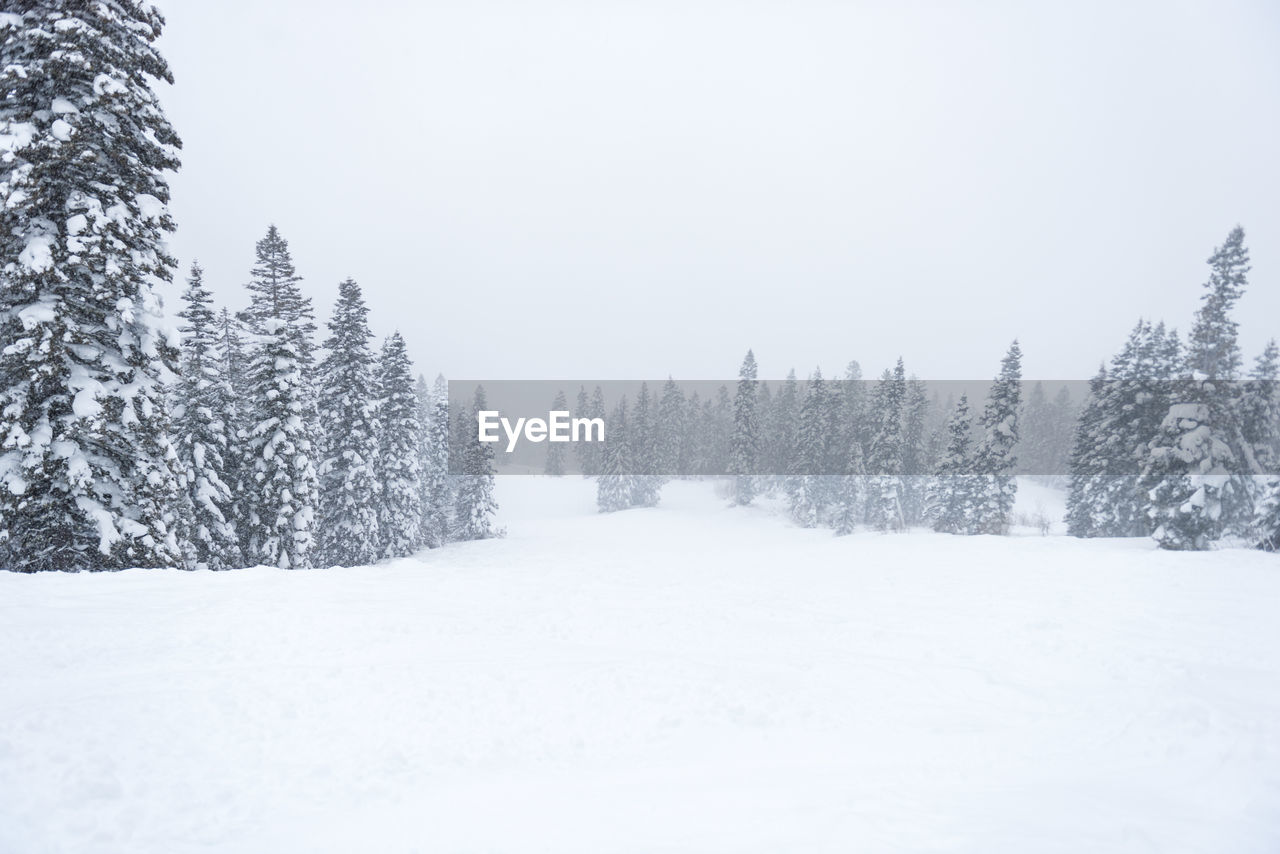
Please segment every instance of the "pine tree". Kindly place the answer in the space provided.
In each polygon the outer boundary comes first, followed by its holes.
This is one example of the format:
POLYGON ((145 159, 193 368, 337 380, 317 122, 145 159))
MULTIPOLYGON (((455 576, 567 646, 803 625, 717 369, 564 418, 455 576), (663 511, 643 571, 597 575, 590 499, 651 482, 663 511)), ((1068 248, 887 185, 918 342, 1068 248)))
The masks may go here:
POLYGON ((311 299, 303 295, 300 286, 302 279, 297 274, 287 242, 280 234, 276 226, 271 223, 265 236, 257 242, 255 249, 256 263, 251 269, 250 280, 246 286, 250 293, 251 304, 242 317, 254 333, 263 334, 265 322, 272 319, 284 321, 287 331, 298 354, 299 362, 309 393, 315 361, 315 336, 317 331, 311 299))
POLYGON ((816 527, 824 521, 832 496, 832 479, 825 470, 830 434, 827 429, 830 400, 820 369, 815 369, 806 385, 804 399, 800 407, 795 450, 786 486, 792 518, 803 527, 816 527))
POLYGON ((863 503, 863 492, 865 477, 864 464, 861 445, 855 438, 850 448, 848 461, 845 467, 845 474, 839 478, 836 487, 835 504, 832 516, 832 525, 836 536, 845 536, 853 533, 857 522, 864 512, 863 503))
POLYGON ((983 438, 975 454, 975 471, 980 477, 975 483, 978 493, 974 511, 978 533, 1001 534, 1007 531, 1018 485, 1012 474, 1016 465, 1015 449, 1019 439, 1018 418, 1021 399, 1021 351, 1016 339, 1002 360, 1000 373, 993 382, 980 421, 983 438))
POLYGON ((306 386, 302 373, 297 337, 284 320, 272 318, 262 321, 261 343, 253 357, 251 371, 251 399, 257 402, 254 423, 247 437, 248 459, 252 490, 248 522, 248 561, 285 568, 307 568, 311 563, 318 485, 311 434, 305 419, 306 386))
POLYGON ((423 503, 422 448, 423 426, 419 416, 419 401, 415 392, 411 365, 404 340, 398 331, 384 341, 378 364, 377 423, 381 429, 378 438, 378 484, 380 488, 380 500, 378 504, 378 526, 381 536, 381 557, 394 558, 410 555, 424 543, 422 527, 425 514, 423 503))
POLYGON ((948 440, 945 453, 937 468, 937 475, 930 484, 928 500, 928 515, 934 531, 957 534, 970 534, 976 531, 976 514, 977 484, 973 474, 972 423, 966 395, 962 394, 949 421, 947 430, 948 440))
POLYGON ((1151 441, 1149 457, 1141 484, 1150 491, 1152 520, 1155 526, 1152 536, 1161 548, 1171 550, 1204 550, 1221 536, 1223 525, 1223 494, 1232 457, 1231 452, 1212 420, 1213 407, 1204 403, 1185 403, 1171 406, 1156 437, 1151 441))
MULTIPOLYGON (((566 453, 563 443, 547 441, 547 453, 544 471, 546 475, 558 477, 565 475, 566 466, 565 461, 566 453)), ((561 389, 555 397, 552 404, 552 411, 568 412, 567 398, 561 389)), ((594 444, 584 442, 578 444, 594 444)))
POLYGON ((1105 468, 1103 459, 1098 453, 1099 431, 1104 415, 1103 403, 1107 381, 1106 367, 1101 365, 1098 372, 1090 382, 1090 391, 1076 426, 1069 464, 1070 474, 1066 519, 1068 534, 1077 537, 1100 536, 1099 530, 1107 508, 1098 506, 1097 498, 1105 468))
POLYGON ((925 384, 916 377, 912 375, 907 382, 903 413, 902 478, 902 505, 905 524, 912 525, 922 523, 926 516, 929 476, 933 463, 929 455, 927 426, 931 403, 925 384))
POLYGON ((1240 531, 1255 519, 1247 476, 1262 473, 1241 425, 1244 407, 1238 382, 1241 364, 1236 325, 1230 314, 1245 289, 1250 268, 1243 230, 1238 225, 1208 260, 1211 270, 1187 345, 1188 381, 1179 384, 1179 392, 1151 445, 1141 480, 1151 499, 1150 515, 1155 529, 1152 535, 1163 549, 1206 549, 1228 529, 1240 531))
POLYGON ((1245 388, 1241 409, 1241 431, 1244 440, 1251 449, 1259 473, 1274 474, 1280 461, 1280 397, 1277 393, 1277 383, 1280 379, 1280 348, 1273 338, 1257 358, 1245 388))
POLYGON ((23 2, 9 5, 0 19, 0 120, 6 139, 0 166, 0 489, 0 565, 23 571, 177 566, 183 556, 176 532, 182 503, 162 377, 177 366, 177 342, 164 325, 153 285, 171 280, 176 263, 165 248, 165 235, 173 230, 166 172, 178 169, 180 142, 151 88, 155 80, 173 81, 167 64, 154 47, 165 21, 148 3, 23 2))
POLYGON ((488 409, 483 387, 478 386, 475 392, 467 433, 457 439, 463 448, 461 476, 457 480, 455 496, 454 529, 453 539, 462 541, 483 539, 502 535, 495 526, 493 518, 499 508, 494 496, 493 444, 479 441, 477 426, 480 412, 488 409))
POLYGON ((252 424, 248 422, 253 410, 251 394, 250 361, 243 344, 244 331, 240 322, 224 306, 219 317, 219 353, 222 376, 230 393, 222 413, 228 446, 223 459, 223 478, 231 492, 230 503, 227 507, 228 518, 237 534, 237 545, 244 561, 249 554, 250 517, 252 510, 254 489, 249 436, 252 424))
POLYGON ((793 467, 796 444, 796 433, 799 422, 800 399, 799 388, 795 370, 791 369, 776 395, 766 435, 767 470, 772 474, 775 487, 786 490, 788 479, 793 467))
POLYGON ((656 430, 656 440, 658 456, 659 474, 669 478, 689 474, 688 463, 688 449, 684 447, 687 406, 684 394, 672 377, 667 378, 659 403, 656 430))
POLYGON ((868 522, 879 530, 902 530, 905 526, 902 501, 903 445, 903 412, 907 390, 904 364, 900 357, 894 370, 884 372, 873 393, 870 410, 874 426, 867 466, 871 475, 868 482, 867 513, 868 522))
MULTIPOLYGON (((599 442, 579 442, 574 444, 574 451, 578 458, 583 477, 593 477, 600 473, 603 462, 603 448, 599 442)), ((606 414, 602 388, 597 384, 588 400, 585 387, 581 387, 577 400, 576 416, 582 418, 605 418, 606 414)))
POLYGON ((1220 381, 1218 388, 1210 387, 1198 389, 1209 403, 1216 394, 1230 397, 1231 389, 1222 385, 1238 378, 1241 368, 1241 358, 1238 343, 1238 325, 1231 317, 1232 310, 1247 286, 1247 275, 1250 270, 1248 249, 1244 245, 1244 230, 1237 225, 1208 260, 1211 270, 1188 342, 1187 362, 1194 378, 1200 381, 1220 381))
POLYGON ((758 464, 759 446, 758 393, 757 366, 752 351, 748 350, 740 369, 738 384, 734 402, 734 425, 728 471, 734 478, 734 504, 746 505, 751 503, 756 493, 754 480, 758 464))
POLYGON ((194 565, 216 569, 243 566, 243 557, 234 523, 233 503, 226 461, 237 448, 230 438, 231 425, 225 420, 226 413, 234 411, 233 393, 224 375, 218 340, 218 318, 211 309, 212 296, 203 284, 203 272, 197 263, 193 263, 183 298, 187 306, 178 315, 186 321, 182 328, 181 376, 177 388, 173 418, 178 456, 190 509, 190 529, 186 538, 194 565))
POLYGON ((1256 534, 1255 547, 1268 551, 1280 551, 1280 477, 1271 476, 1263 479, 1255 511, 1254 528, 1256 534))
POLYGON ((714 401, 708 400, 707 419, 702 428, 707 445, 706 464, 707 469, 706 474, 721 477, 727 474, 729 469, 730 446, 733 428, 733 412, 732 399, 726 384, 718 387, 714 401))
POLYGON ((377 420, 377 366, 369 342, 373 335, 368 326, 368 310, 358 283, 349 278, 339 284, 339 295, 329 326, 331 334, 324 344, 327 354, 318 371, 320 425, 322 429, 318 539, 319 559, 328 564, 351 566, 369 564, 380 558, 384 542, 379 523, 381 499, 379 440, 384 427, 377 420))
POLYGON ((642 382, 636 400, 629 428, 628 448, 634 470, 632 485, 632 502, 634 506, 649 507, 656 506, 659 502, 662 479, 657 473, 657 451, 655 439, 653 406, 647 383, 642 382))
POLYGON ((628 419, 627 402, 625 396, 618 403, 609 419, 601 472, 597 480, 597 504, 600 512, 615 512, 633 506, 634 479, 633 462, 630 453, 631 428, 628 419))
POLYGON ((452 510, 455 503, 454 480, 450 473, 449 463, 450 443, 449 434, 450 422, 447 384, 443 376, 438 376, 432 389, 428 392, 424 378, 420 378, 419 398, 424 428, 422 463, 423 542, 429 549, 443 546, 450 536, 452 510))

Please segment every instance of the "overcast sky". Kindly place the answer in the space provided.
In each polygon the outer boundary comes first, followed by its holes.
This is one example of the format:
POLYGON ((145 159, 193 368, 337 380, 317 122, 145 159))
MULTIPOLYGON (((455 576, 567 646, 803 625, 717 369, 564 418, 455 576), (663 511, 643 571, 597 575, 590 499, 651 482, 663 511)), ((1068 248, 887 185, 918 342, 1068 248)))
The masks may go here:
POLYGON ((185 144, 184 168, 173 181, 174 249, 184 268, 197 256, 219 298, 239 309, 255 242, 274 221, 286 237, 323 323, 346 275, 363 284, 378 335, 401 329, 421 370, 460 378, 729 378, 752 346, 766 378, 819 365, 830 374, 855 357, 872 377, 902 353, 910 370, 931 379, 988 377, 1011 339, 1020 338, 1031 378, 1082 378, 1115 351, 1137 316, 1160 317, 1186 330, 1206 276, 1205 259, 1237 221, 1246 227, 1255 269, 1238 315, 1249 360, 1280 324, 1280 3, 1043 3, 657 2, 329 2, 325 0, 160 0, 169 23, 161 44, 177 79, 160 94, 185 144))

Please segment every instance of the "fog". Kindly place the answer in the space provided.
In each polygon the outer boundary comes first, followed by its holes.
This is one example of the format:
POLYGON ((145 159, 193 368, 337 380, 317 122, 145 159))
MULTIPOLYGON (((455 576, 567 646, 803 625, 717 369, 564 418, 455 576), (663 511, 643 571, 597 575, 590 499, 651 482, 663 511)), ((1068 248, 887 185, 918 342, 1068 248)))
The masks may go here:
POLYGON ((763 377, 780 377, 791 367, 839 372, 854 357, 872 378, 902 354, 910 371, 931 379, 990 377, 1012 338, 1021 339, 1026 377, 1081 379, 1117 349, 1138 316, 1161 318, 1186 330, 1206 276, 1204 261, 1237 221, 1245 226, 1254 260, 1253 285, 1238 310, 1248 359, 1280 328, 1280 157, 1280 7, 1270 3, 1028 4, 702 2, 458 3, 298 0, 162 0, 169 25, 160 44, 178 80, 160 95, 185 144, 184 168, 173 181, 173 211, 181 227, 171 244, 184 269, 198 257, 218 298, 240 308, 255 242, 274 221, 288 240, 322 323, 348 274, 363 284, 378 334, 400 329, 424 373, 493 378, 732 378, 746 348, 755 348, 763 377))

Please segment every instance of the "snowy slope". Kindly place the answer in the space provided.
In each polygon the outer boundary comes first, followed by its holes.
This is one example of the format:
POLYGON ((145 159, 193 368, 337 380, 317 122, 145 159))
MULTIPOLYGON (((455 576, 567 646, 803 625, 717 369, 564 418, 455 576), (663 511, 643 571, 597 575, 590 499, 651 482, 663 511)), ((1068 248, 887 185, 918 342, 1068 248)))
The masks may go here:
POLYGON ((834 536, 791 527, 768 507, 727 509, 708 484, 669 484, 661 508, 598 516, 590 483, 513 477, 499 484, 509 538, 456 546, 379 567, 296 572, 261 569, 224 573, 0 574, 0 851, 638 852, 1257 852, 1280 851, 1280 558, 1251 552, 1159 554, 1145 541, 1080 541, 1059 537, 958 538, 931 534, 834 536))

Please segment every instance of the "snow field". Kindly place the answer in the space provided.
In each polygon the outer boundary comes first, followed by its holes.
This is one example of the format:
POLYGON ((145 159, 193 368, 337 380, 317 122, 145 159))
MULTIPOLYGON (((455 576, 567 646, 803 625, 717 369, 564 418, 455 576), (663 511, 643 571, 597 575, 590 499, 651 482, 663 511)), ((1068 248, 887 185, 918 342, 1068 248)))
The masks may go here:
POLYGON ((0 851, 759 852, 1273 852, 1280 849, 1280 569, 1275 556, 1239 550, 1178 554, 1157 552, 1148 541, 1081 541, 1058 536, 966 537, 861 533, 845 538, 790 526, 771 505, 732 510, 707 483, 669 483, 659 508, 597 516, 592 483, 515 476, 498 481, 508 539, 456 545, 380 566, 300 572, 262 568, 224 573, 164 571, 0 577, 0 851))

